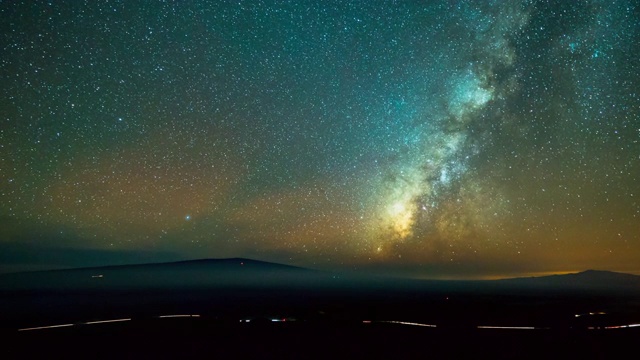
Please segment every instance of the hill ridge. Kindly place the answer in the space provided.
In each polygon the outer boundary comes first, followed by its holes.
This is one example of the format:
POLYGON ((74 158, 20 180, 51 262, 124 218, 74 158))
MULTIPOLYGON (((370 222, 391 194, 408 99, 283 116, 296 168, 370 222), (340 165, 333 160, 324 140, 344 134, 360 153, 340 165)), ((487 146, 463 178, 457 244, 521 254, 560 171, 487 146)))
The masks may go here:
POLYGON ((79 267, 60 269, 39 270, 31 271, 24 271, 0 274, 0 277, 9 275, 26 274, 49 273, 84 271, 115 270, 120 269, 122 270, 135 268, 137 269, 146 268, 185 265, 196 265, 200 264, 217 265, 228 265, 234 262, 243 263, 246 265, 257 265, 267 267, 293 270, 316 271, 318 270, 286 264, 239 257, 231 258, 207 258, 161 262, 125 264, 106 265, 79 267))

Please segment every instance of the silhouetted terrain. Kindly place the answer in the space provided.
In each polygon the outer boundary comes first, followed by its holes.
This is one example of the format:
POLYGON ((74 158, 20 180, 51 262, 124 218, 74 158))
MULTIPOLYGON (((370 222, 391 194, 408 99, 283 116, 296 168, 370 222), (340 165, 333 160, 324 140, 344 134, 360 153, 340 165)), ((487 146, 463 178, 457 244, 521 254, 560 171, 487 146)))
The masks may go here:
POLYGON ((459 291, 488 291, 513 289, 600 290, 609 292, 628 291, 640 293, 640 276, 616 272, 589 270, 574 274, 558 275, 485 281, 462 281, 422 280, 368 276, 351 273, 338 273, 321 271, 281 264, 240 258, 208 259, 162 263, 143 264, 15 273, 0 275, 0 291, 29 291, 98 289, 108 289, 199 288, 227 286, 238 287, 264 287, 275 286, 298 287, 325 287, 360 286, 376 288, 380 287, 397 290, 404 289, 459 291))
POLYGON ((510 286, 539 288, 596 290, 611 291, 631 291, 636 293, 640 291, 640 276, 630 274, 607 271, 592 270, 588 270, 579 273, 562 275, 556 275, 537 277, 497 280, 501 283, 510 286))
POLYGON ((232 258, 234 259, 209 259, 163 263, 98 267, 48 271, 28 272, 0 275, 0 290, 51 290, 68 289, 72 290, 85 289, 118 289, 185 288, 215 286, 262 286, 279 284, 303 283, 311 285, 318 277, 319 272, 292 266, 247 259, 232 258))
MULTIPOLYGON (((264 346, 281 341, 283 336, 295 339, 299 346, 321 346, 313 341, 299 338, 305 333, 311 338, 338 341, 338 332, 352 337, 358 346, 378 341, 409 341, 409 346, 420 346, 426 341, 420 336, 427 336, 442 355, 447 351, 442 344, 457 337, 475 346, 507 336, 512 339, 511 351, 517 351, 515 344, 533 344, 539 340, 553 345, 561 338, 592 342, 598 336, 572 333, 578 331, 606 332, 606 341, 621 341, 639 329, 634 324, 640 324, 640 276, 591 270, 576 274, 488 281, 440 281, 385 278, 326 272, 246 259, 217 259, 154 264, 105 267, 8 274, 0 276, 0 321, 4 333, 21 341, 50 342, 59 336, 70 341, 83 334, 91 334, 96 347, 105 337, 122 336, 122 345, 132 336, 143 337, 152 334, 154 338, 187 342, 191 346, 200 346, 192 339, 207 339, 212 334, 233 341, 244 338, 259 342, 264 346), (65 325, 64 327, 26 330, 51 325, 65 325), (612 335, 610 331, 620 331, 621 336, 612 335), (115 323, 101 323, 109 320, 122 320, 115 323), (190 315, 177 318, 172 315, 190 315)), ((352 348, 348 353, 355 357, 361 350, 352 348)), ((454 354, 469 356, 474 352, 464 353, 459 349, 454 354)), ((378 349, 391 355, 393 348, 378 349)), ((294 346, 286 341, 281 346, 294 346)))

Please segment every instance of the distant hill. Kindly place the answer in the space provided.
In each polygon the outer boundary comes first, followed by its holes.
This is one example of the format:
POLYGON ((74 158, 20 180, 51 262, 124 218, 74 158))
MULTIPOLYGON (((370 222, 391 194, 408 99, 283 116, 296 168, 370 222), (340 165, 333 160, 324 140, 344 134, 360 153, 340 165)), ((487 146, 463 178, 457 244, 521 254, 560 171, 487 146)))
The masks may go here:
POLYGON ((511 279, 495 280, 496 283, 511 286, 535 288, 548 288, 557 289, 578 290, 582 289, 587 290, 624 289, 640 291, 640 276, 624 273, 596 270, 589 270, 581 272, 570 274, 544 276, 538 277, 516 278, 511 279))
POLYGON ((230 258, 226 259, 207 259, 161 263, 111 266, 4 274, 0 276, 0 290, 92 289, 137 288, 174 288, 218 286, 271 286, 305 284, 311 285, 318 281, 330 278, 330 276, 319 271, 281 264, 241 258, 230 258))

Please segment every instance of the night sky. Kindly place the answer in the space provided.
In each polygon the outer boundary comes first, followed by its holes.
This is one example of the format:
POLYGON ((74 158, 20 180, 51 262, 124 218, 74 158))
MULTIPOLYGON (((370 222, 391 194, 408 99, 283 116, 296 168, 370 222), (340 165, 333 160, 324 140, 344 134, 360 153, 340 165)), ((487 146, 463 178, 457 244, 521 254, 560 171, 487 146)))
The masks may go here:
POLYGON ((631 0, 519 1, 269 1, 24 1, 0 1, 0 271, 8 271, 207 258, 244 257, 328 270, 353 270, 428 278, 486 278, 600 269, 640 273, 640 2, 631 0))

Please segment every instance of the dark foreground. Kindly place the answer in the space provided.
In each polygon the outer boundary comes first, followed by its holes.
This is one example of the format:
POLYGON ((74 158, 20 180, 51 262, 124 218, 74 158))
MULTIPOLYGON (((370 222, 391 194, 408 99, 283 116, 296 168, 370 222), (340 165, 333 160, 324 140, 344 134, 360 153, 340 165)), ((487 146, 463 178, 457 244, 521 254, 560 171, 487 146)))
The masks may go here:
POLYGON ((0 276, 0 359, 80 359, 291 358, 464 358, 588 358, 613 359, 617 357, 635 358, 640 340, 640 277, 606 272, 586 272, 572 275, 490 282, 451 282, 345 276, 244 259, 190 261, 189 262, 28 273, 0 276))
POLYGON ((125 359, 158 358, 291 358, 499 358, 594 358, 609 359, 634 353, 640 337, 640 328, 609 330, 570 330, 444 329, 386 323, 314 323, 295 321, 284 322, 222 323, 216 320, 203 318, 161 318, 89 325, 6 334, 3 358, 58 358, 125 359))

